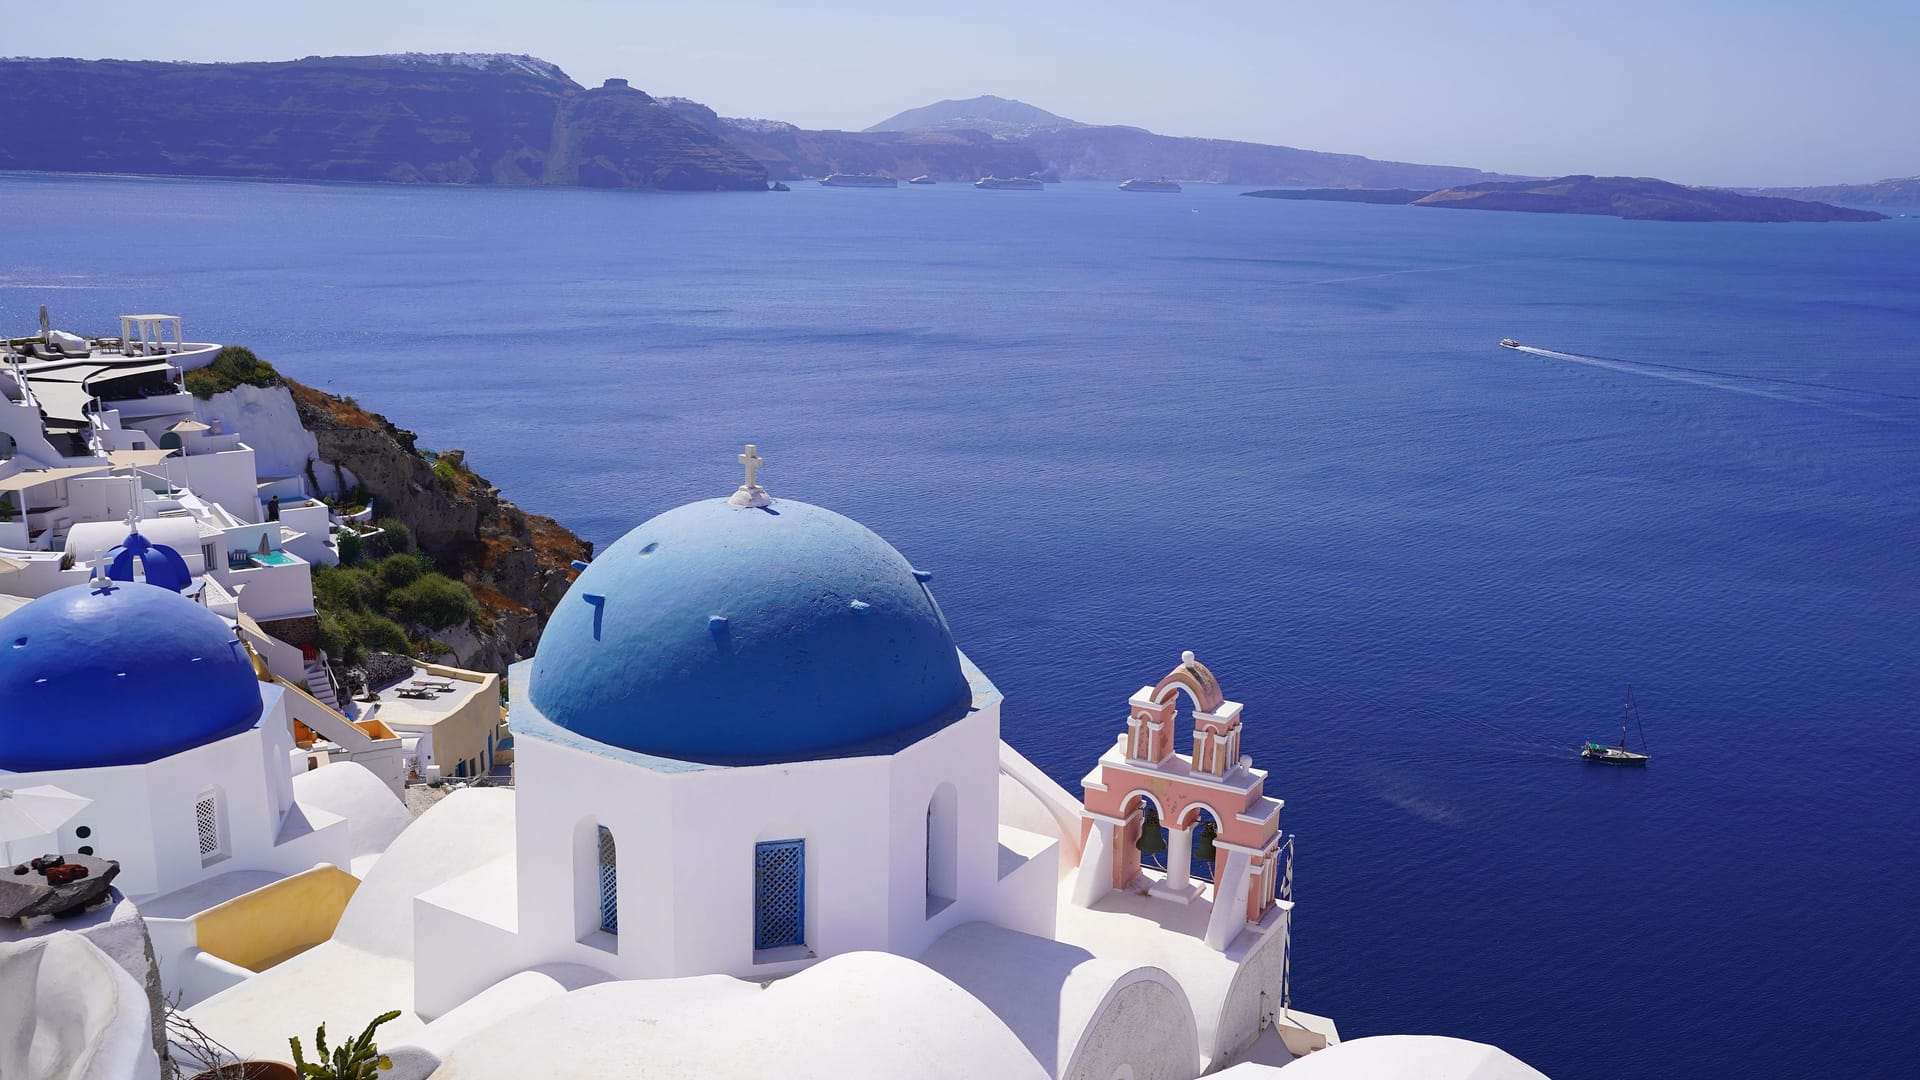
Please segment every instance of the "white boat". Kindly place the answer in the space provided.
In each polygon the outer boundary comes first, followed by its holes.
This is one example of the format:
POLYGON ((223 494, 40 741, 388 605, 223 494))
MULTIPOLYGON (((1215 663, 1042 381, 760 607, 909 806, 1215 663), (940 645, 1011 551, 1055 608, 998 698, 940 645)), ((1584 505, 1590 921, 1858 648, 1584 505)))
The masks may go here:
POLYGON ((1521 346, 1517 340, 1510 338, 1503 338, 1500 343, 1502 347, 1517 349, 1521 346))
POLYGON ((1029 177, 1014 177, 1008 178, 984 177, 975 181, 975 188, 993 190, 1044 190, 1044 185, 1041 180, 1029 177))
POLYGON ((911 179, 907 182, 916 185, 932 185, 938 183, 935 179, 927 175, 922 175, 911 179))
POLYGON ((1641 733, 1642 752, 1634 752, 1627 749, 1628 729, 1630 721, 1636 728, 1640 725, 1630 683, 1627 684, 1623 714, 1621 740, 1616 747, 1589 741, 1580 752, 1585 760, 1613 765, 1645 766, 1651 756, 1645 752, 1644 732, 1641 733))
POLYGON ((854 174, 832 173, 818 182, 823 186, 869 188, 897 188, 898 180, 893 177, 874 174, 854 174))
POLYGON ((1154 180, 1146 180, 1135 178, 1120 184, 1120 190, 1136 192, 1154 192, 1177 193, 1182 191, 1182 185, 1176 181, 1164 179, 1154 180))

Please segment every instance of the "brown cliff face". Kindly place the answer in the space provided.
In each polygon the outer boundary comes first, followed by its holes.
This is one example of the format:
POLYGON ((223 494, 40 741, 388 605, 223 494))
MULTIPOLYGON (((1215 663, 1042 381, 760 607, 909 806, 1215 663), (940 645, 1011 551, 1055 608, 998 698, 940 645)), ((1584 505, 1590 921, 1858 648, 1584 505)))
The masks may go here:
POLYGON ((448 451, 432 461, 415 449, 413 434, 347 400, 287 379, 303 425, 315 435, 322 461, 349 469, 383 509, 406 522, 419 549, 433 557, 442 571, 465 582, 487 613, 491 628, 469 647, 458 650, 460 663, 503 671, 513 660, 531 654, 546 622, 575 575, 570 563, 590 557, 591 546, 549 518, 524 512, 481 477, 467 469, 460 451, 448 451))
POLYGON ((0 169, 326 180, 520 185, 589 183, 595 186, 746 190, 764 188, 765 170, 739 151, 625 86, 586 91, 546 61, 515 56, 311 57, 283 63, 193 64, 52 59, 0 60, 0 169))
POLYGON ((572 95, 560 104, 542 183, 588 187, 662 188, 672 190, 765 190, 766 170, 724 139, 678 116, 641 91, 630 88, 621 80, 612 80, 604 87, 572 95))

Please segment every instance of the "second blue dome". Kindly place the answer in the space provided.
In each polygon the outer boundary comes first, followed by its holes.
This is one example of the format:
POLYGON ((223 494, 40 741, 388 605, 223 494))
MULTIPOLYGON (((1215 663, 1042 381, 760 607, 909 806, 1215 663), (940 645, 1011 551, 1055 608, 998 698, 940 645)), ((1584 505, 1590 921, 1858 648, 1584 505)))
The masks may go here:
POLYGON ((662 513, 628 533, 585 568, 551 617, 533 662, 527 695, 548 721, 590 739, 631 751, 686 761, 747 764, 832 756, 880 741, 929 732, 965 714, 972 700, 950 632, 923 579, 897 550, 866 527, 824 508, 784 499, 762 508, 736 507, 716 498, 662 513))

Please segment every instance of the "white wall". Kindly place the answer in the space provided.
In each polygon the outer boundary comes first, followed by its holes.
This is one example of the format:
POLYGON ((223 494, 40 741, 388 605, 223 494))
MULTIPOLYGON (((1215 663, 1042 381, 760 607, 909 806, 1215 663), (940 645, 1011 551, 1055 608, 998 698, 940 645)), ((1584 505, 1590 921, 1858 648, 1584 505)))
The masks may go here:
POLYGON ((126 896, 139 897, 171 892, 227 871, 249 869, 292 873, 320 862, 348 863, 351 851, 346 822, 321 813, 281 844, 282 824, 293 803, 291 778, 285 766, 291 741, 280 688, 261 684, 265 713, 254 729, 149 764, 15 774, 9 778, 20 786, 51 784, 95 801, 61 830, 59 839, 64 852, 91 845, 99 857, 118 860, 122 867, 115 884, 126 896), (220 788, 227 857, 203 866, 194 806, 210 783, 220 788), (87 826, 91 834, 82 840, 73 830, 87 826))
MULTIPOLYGON (((518 828, 520 934, 537 940, 544 959, 598 965, 627 978, 722 973, 759 977, 790 972, 820 957, 864 949, 914 955, 951 926, 983 916, 1000 904, 998 824, 998 705, 981 709, 894 755, 736 768, 655 769, 532 736, 524 726, 517 731, 516 788, 521 807, 518 828), (755 844, 785 838, 807 841, 805 871, 806 950, 757 957, 753 947, 755 844), (944 783, 955 789, 958 881, 953 902, 929 918, 926 885, 926 811, 936 789, 944 783), (619 933, 616 940, 598 930, 597 829, 611 828, 619 855, 619 933)), ((1038 905, 1050 903, 1046 890, 1027 890, 1038 905)))
MULTIPOLYGON (((243 431, 258 457, 258 468, 268 475, 304 476, 308 460, 315 460, 314 471, 322 490, 313 494, 337 495, 333 466, 320 463, 316 438, 300 424, 297 408, 287 388, 240 386, 196 405, 196 416, 206 422, 218 421, 222 431, 243 431)), ((349 486, 356 482, 351 473, 345 474, 349 486)))

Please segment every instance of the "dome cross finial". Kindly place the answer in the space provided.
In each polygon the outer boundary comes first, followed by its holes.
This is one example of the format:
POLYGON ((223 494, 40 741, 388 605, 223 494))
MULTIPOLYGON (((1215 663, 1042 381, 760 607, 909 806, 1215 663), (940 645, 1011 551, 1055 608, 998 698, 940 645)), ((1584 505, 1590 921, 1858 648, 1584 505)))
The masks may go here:
POLYGON ((757 453, 757 445, 747 444, 744 452, 736 458, 745 468, 745 481, 728 500, 732 506, 747 508, 767 507, 771 501, 770 496, 756 481, 757 470, 766 463, 757 453))

